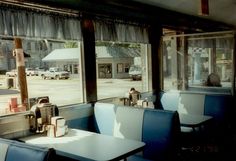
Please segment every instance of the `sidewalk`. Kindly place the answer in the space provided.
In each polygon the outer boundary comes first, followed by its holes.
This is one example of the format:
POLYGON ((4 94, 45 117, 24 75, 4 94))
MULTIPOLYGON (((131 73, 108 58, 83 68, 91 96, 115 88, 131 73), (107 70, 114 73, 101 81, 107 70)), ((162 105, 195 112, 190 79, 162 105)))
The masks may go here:
POLYGON ((7 95, 12 94, 16 94, 21 93, 16 89, 1 89, 0 87, 0 95, 7 95))

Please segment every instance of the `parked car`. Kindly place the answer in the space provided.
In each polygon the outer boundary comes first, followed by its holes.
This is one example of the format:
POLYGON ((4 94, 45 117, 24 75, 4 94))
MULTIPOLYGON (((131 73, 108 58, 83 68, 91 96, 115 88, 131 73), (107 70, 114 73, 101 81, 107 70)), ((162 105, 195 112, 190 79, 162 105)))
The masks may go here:
POLYGON ((25 71, 27 76, 37 76, 38 74, 37 70, 36 70, 32 68, 26 68, 25 71))
POLYGON ((16 69, 12 69, 11 71, 6 72, 6 74, 5 75, 9 77, 16 77, 17 75, 17 70, 16 69))
POLYGON ((37 75, 42 77, 42 76, 46 70, 44 68, 40 68, 38 67, 34 69, 37 71, 37 75))
POLYGON ((68 79, 70 77, 69 72, 65 71, 58 67, 53 67, 49 68, 49 70, 42 73, 41 75, 43 79, 48 79, 46 78, 53 79, 68 79))
POLYGON ((132 80, 141 80, 142 78, 142 70, 141 66, 136 65, 132 65, 129 70, 129 75, 131 79, 132 77, 132 80))

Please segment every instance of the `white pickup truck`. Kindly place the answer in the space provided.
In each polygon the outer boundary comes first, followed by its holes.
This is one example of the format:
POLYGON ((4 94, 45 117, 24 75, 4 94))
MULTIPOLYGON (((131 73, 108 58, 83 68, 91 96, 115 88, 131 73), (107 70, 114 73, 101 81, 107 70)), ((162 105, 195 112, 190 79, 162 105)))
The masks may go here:
POLYGON ((27 76, 37 76, 38 74, 38 73, 35 69, 31 68, 26 68, 25 71, 27 76))
POLYGON ((68 79, 70 76, 69 72, 65 71, 64 72, 61 68, 57 67, 50 67, 52 68, 48 68, 50 69, 46 71, 42 73, 41 72, 41 77, 44 79, 59 79, 57 80, 62 79, 68 79))

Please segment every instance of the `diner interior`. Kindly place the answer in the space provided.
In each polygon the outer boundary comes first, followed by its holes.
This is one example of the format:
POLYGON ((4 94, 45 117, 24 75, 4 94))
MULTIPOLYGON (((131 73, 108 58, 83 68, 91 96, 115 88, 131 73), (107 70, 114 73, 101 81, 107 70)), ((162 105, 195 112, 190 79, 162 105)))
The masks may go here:
POLYGON ((235 102, 236 83, 235 66, 236 55, 235 51, 236 3, 232 0, 121 0, 1 0, 0 5, 0 154, 0 160, 9 161, 67 161, 86 160, 169 161, 234 161, 236 149, 235 102), (37 74, 27 73, 29 69, 37 69, 37 74), (14 71, 13 75, 9 74, 14 71))

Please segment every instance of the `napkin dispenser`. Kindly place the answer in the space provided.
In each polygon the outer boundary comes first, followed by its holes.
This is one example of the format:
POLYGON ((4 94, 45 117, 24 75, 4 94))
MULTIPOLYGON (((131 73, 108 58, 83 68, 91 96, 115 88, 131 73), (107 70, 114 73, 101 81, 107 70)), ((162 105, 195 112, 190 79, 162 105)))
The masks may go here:
POLYGON ((59 137, 65 135, 67 133, 68 129, 67 125, 65 125, 66 121, 63 117, 59 116, 54 116, 56 117, 51 117, 51 125, 48 125, 48 129, 47 132, 49 137, 59 137))
POLYGON ((51 117, 57 116, 59 115, 59 111, 57 106, 53 104, 49 103, 37 103, 31 107, 30 112, 33 117, 34 118, 30 119, 30 130, 37 133, 44 133, 46 130, 47 125, 50 125, 51 123, 51 117))

